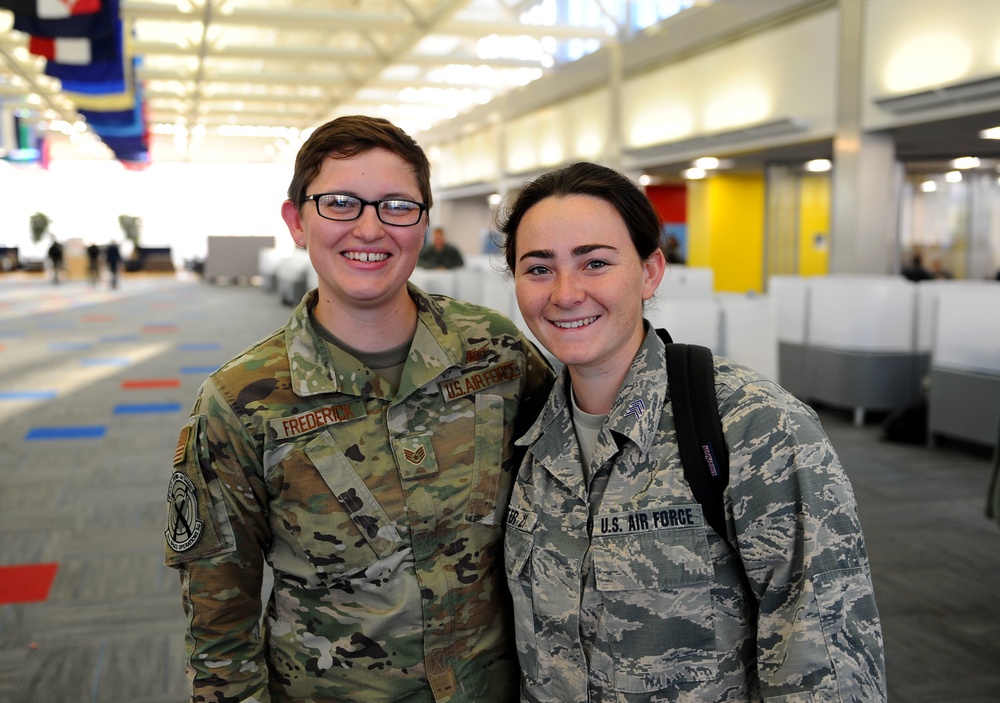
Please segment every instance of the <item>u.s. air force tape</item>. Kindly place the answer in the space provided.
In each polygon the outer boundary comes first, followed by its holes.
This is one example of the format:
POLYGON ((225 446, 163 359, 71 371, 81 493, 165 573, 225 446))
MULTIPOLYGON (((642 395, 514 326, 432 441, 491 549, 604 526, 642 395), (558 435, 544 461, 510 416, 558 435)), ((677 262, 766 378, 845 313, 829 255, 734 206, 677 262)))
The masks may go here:
POLYGON ((349 421, 358 418, 364 418, 366 414, 364 402, 360 400, 355 400, 348 403, 336 404, 313 409, 293 416, 270 420, 268 424, 276 439, 283 439, 300 435, 325 426, 349 421))
POLYGON ((650 532, 659 530, 695 527, 704 525, 704 518, 699 504, 684 504, 650 508, 624 513, 599 515, 595 521, 595 536, 629 533, 650 532))
POLYGON ((517 361, 512 360, 507 362, 462 375, 455 378, 441 381, 440 385, 444 399, 449 401, 476 393, 481 390, 512 380, 520 378, 522 374, 520 366, 517 361))

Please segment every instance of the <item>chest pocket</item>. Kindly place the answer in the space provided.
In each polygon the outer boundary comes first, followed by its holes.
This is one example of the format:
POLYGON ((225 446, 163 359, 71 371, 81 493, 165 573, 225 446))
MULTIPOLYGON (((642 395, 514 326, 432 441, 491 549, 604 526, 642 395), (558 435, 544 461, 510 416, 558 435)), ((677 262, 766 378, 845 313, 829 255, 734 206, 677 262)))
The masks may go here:
POLYGON ((356 574, 395 551, 402 540, 387 514, 328 433, 320 432, 302 449, 293 450, 281 460, 282 476, 281 499, 272 505, 272 527, 276 542, 272 547, 274 567, 304 579, 308 585, 315 586, 356 574), (303 569, 303 556, 312 569, 303 569))
POLYGON ((418 485, 434 485, 435 510, 441 515, 451 515, 488 526, 499 526, 499 514, 506 507, 511 485, 511 472, 503 469, 505 437, 505 404, 503 396, 482 392, 450 401, 440 408, 424 407, 416 418, 408 417, 402 410, 389 415, 391 440, 399 472, 413 504, 421 504, 415 494, 418 485))
MULTIPOLYGON (((609 650, 614 660, 614 688, 626 693, 644 693, 669 687, 679 683, 711 680, 717 676, 718 666, 711 587, 714 573, 704 525, 684 526, 595 536, 592 549, 597 589, 602 592, 609 650)), ((700 517, 700 506, 685 506, 700 517)), ((624 516, 604 516, 597 519, 609 521, 624 516)), ((658 512, 646 511, 651 516, 658 512)))
POLYGON ((532 532, 535 526, 535 516, 529 513, 519 513, 515 511, 509 517, 504 541, 505 563, 509 589, 512 596, 516 633, 515 639, 519 661, 523 674, 533 680, 538 678, 538 648, 534 615, 533 591, 528 564, 534 541, 532 532), (522 516, 528 517, 526 521, 522 522, 522 530, 512 525, 512 517, 516 520, 522 516))

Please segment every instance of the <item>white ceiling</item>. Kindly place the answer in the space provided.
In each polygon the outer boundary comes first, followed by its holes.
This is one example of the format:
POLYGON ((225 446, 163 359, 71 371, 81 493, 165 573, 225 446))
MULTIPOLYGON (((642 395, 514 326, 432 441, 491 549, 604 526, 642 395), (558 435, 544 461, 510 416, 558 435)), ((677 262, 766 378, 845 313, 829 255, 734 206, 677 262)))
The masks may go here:
MULTIPOLYGON (((385 116, 415 134, 539 77, 583 50, 592 51, 616 35, 620 28, 601 7, 624 15, 627 2, 587 2, 587 16, 577 21, 562 20, 573 0, 268 0, 177 0, 173 2, 121 0, 121 16, 133 35, 132 54, 143 57, 139 78, 144 81, 154 160, 267 160, 288 158, 297 149, 301 133, 339 114, 360 112, 385 116)), ((27 36, 11 29, 13 14, 0 9, 0 99, 8 106, 32 110, 43 124, 53 118, 76 123, 75 107, 59 92, 59 82, 44 75, 44 60, 26 52, 27 36)), ((94 158, 108 158, 107 149, 82 136, 60 138, 53 134, 54 149, 89 150, 94 158)))

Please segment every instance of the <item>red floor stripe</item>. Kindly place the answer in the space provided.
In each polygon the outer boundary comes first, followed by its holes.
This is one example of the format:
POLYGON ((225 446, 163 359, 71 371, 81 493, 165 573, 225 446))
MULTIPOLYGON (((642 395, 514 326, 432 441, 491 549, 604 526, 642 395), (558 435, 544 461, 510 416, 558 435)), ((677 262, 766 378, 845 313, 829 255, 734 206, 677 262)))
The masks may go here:
POLYGON ((126 390, 164 388, 170 388, 179 387, 180 383, 179 379, 139 379, 135 380, 127 380, 122 382, 122 388, 126 390))
POLYGON ((110 322, 114 320, 114 316, 109 314, 87 314, 82 317, 83 322, 110 322))
POLYGON ((148 324, 143 326, 142 331, 145 332, 176 332, 177 329, 176 325, 168 324, 148 324))
POLYGON ((0 566, 0 604, 20 603, 42 601, 47 599, 58 568, 58 563, 45 563, 40 564, 0 566))

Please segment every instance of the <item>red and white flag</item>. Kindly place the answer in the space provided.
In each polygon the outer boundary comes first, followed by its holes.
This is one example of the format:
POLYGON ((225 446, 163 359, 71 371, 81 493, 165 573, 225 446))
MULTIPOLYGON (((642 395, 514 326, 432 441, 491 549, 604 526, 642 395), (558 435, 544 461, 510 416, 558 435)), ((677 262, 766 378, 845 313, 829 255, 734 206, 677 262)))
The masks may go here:
POLYGON ((55 19, 64 18, 76 15, 97 13, 101 8, 101 0, 37 0, 37 17, 45 19, 55 19))
POLYGON ((61 64, 76 65, 88 65, 92 63, 91 39, 85 38, 72 38, 68 37, 54 38, 31 36, 28 48, 31 53, 61 64))

